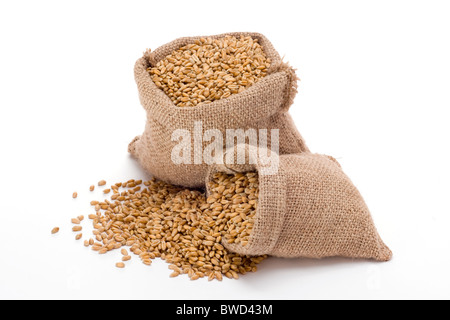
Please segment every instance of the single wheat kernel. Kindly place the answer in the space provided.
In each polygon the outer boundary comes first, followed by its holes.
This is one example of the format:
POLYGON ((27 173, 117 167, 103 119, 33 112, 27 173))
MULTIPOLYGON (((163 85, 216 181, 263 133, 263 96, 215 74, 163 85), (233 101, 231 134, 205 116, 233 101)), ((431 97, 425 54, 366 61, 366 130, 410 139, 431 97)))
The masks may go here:
POLYGON ((77 192, 74 192, 72 196, 75 200, 76 199, 78 195, 77 192))
POLYGON ((215 276, 217 280, 222 281, 223 279, 222 273, 218 271, 215 271, 215 276))
POLYGON ((76 218, 72 218, 71 220, 72 224, 80 224, 80 220, 76 218))
POLYGON ((131 256, 127 255, 122 257, 122 261, 125 261, 123 262, 131 260, 131 256))
POLYGON ((125 264, 122 262, 118 262, 117 264, 116 262, 116 267, 119 268, 125 268, 125 264))
POLYGON ((90 189, 91 192, 95 190, 95 186, 93 185, 91 185, 89 189, 90 189))
POLYGON ((58 228, 60 227, 56 227, 52 229, 51 233, 54 234, 58 233, 60 229, 58 228))
POLYGON ((82 215, 78 216, 77 218, 80 222, 84 220, 84 216, 82 215))
POLYGON ((152 264, 152 261, 149 259, 144 259, 143 258, 142 263, 149 266, 152 264))
POLYGON ((193 280, 197 280, 201 277, 199 275, 195 274, 191 276, 190 279, 193 280))
POLYGON ((103 248, 101 247, 103 246, 102 243, 96 242, 95 242, 92 244, 93 248, 91 248, 95 251, 97 251, 103 248))
POLYGON ((82 227, 80 226, 74 226, 72 229, 73 232, 78 232, 82 230, 82 227))
POLYGON ((76 240, 80 240, 82 237, 82 233, 78 234, 77 234, 75 238, 76 240))
POLYGON ((106 185, 106 181, 104 180, 102 180, 98 182, 98 186, 102 186, 106 185))

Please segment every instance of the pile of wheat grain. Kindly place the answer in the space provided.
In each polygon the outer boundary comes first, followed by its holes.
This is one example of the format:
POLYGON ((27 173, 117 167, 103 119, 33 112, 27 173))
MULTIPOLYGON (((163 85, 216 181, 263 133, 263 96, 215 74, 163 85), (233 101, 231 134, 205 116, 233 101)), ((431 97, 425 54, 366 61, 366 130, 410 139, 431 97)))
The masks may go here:
MULTIPOLYGON (((179 188, 155 179, 145 182, 134 180, 115 184, 107 189, 103 189, 103 193, 113 192, 109 200, 91 202, 96 214, 89 214, 93 227, 93 237, 84 241, 85 246, 101 254, 121 248, 123 260, 115 265, 119 268, 125 268, 125 262, 132 259, 125 247, 140 258, 144 264, 151 265, 153 259, 160 258, 168 262, 173 277, 186 273, 192 280, 205 277, 211 280, 215 279, 222 280, 223 276, 237 279, 239 275, 258 270, 256 265, 266 258, 266 256, 253 257, 240 255, 230 252, 221 244, 222 240, 247 245, 252 230, 258 197, 258 179, 255 173, 232 175, 216 174, 210 184, 211 195, 207 198, 203 192, 179 188)), ((84 217, 80 216, 72 220, 74 233, 82 231, 80 224, 84 217)), ((78 233, 75 238, 80 241, 82 234, 78 233)), ((98 185, 106 185, 103 181, 98 185)))
POLYGON ((180 48, 157 63, 157 65, 148 69, 154 83, 166 93, 177 107, 191 107, 230 97, 231 95, 242 92, 267 75, 267 71, 270 66, 271 62, 266 56, 262 47, 257 40, 249 36, 237 38, 232 36, 227 36, 218 39, 203 38, 193 43, 180 48))

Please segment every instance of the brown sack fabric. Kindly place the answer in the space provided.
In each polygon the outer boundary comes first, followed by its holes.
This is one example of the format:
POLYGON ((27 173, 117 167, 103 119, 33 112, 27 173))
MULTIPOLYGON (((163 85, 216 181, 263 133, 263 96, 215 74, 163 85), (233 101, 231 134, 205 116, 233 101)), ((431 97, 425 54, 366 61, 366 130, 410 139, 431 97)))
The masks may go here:
MULTIPOLYGON (((374 259, 380 261, 389 261, 393 254, 381 239, 372 220, 371 214, 358 190, 344 173, 336 160, 332 157, 305 152, 301 154, 279 156, 279 169, 276 174, 268 175, 263 174, 265 167, 258 160, 256 164, 235 165, 215 165, 210 168, 206 181, 206 187, 216 172, 231 173, 257 171, 259 176, 259 197, 254 226, 248 243, 245 247, 240 244, 223 243, 230 251, 244 255, 269 255, 288 258, 321 258, 335 256, 374 259)), ((257 148, 245 146, 248 150, 250 159, 257 159, 257 148)))
MULTIPOLYGON (((137 159, 144 169, 157 178, 166 182, 187 187, 203 187, 208 167, 207 163, 195 164, 175 164, 171 158, 172 150, 180 142, 171 140, 174 130, 181 129, 192 131, 196 122, 201 122, 203 133, 210 129, 220 130, 224 136, 227 129, 267 129, 269 133, 271 129, 279 129, 279 154, 298 153, 308 151, 304 141, 294 124, 288 110, 292 103, 297 92, 297 78, 293 69, 283 62, 280 57, 266 37, 257 33, 229 33, 211 37, 219 38, 229 35, 238 37, 242 35, 257 39, 262 46, 267 57, 271 59, 271 65, 268 71, 268 75, 243 92, 232 95, 228 98, 216 101, 206 105, 199 105, 195 107, 183 108, 177 107, 163 91, 156 86, 147 70, 175 50, 203 37, 194 37, 180 38, 161 47, 152 52, 148 52, 135 63, 135 78, 138 88, 140 100, 147 113, 146 127, 144 133, 133 140, 129 146, 129 152, 137 159)), ((192 151, 191 159, 195 158, 196 149, 192 151)), ((271 145, 270 133, 266 144, 271 145)), ((210 143, 203 141, 203 148, 210 143)), ((191 144, 194 145, 194 137, 191 144)))

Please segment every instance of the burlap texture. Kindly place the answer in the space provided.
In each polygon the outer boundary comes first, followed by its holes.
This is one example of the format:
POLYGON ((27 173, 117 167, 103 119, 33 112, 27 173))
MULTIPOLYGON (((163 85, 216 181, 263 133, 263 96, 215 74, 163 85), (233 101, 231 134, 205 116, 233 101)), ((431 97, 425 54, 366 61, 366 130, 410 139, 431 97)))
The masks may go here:
POLYGON ((279 156, 279 171, 271 176, 262 174, 265 168, 257 156, 257 148, 246 146, 251 157, 257 164, 231 165, 212 165, 205 180, 207 185, 215 172, 229 173, 255 171, 259 173, 259 197, 254 228, 248 244, 244 247, 239 244, 223 244, 231 251, 245 255, 269 255, 288 258, 321 258, 335 256, 372 259, 380 261, 387 261, 391 259, 392 253, 379 236, 365 202, 359 192, 334 158, 307 152, 301 154, 285 155, 279 156))
MULTIPOLYGON (((172 149, 179 143, 171 140, 174 129, 186 129, 192 132, 195 122, 202 121, 203 132, 210 129, 218 129, 225 135, 226 129, 267 129, 270 134, 270 129, 279 129, 279 151, 281 155, 309 151, 302 137, 296 128, 288 111, 297 92, 297 77, 294 70, 282 61, 279 55, 266 37, 257 33, 243 33, 228 33, 211 37, 218 38, 228 35, 238 36, 245 35, 258 39, 271 63, 267 76, 242 93, 233 95, 226 99, 216 101, 210 104, 182 108, 175 106, 168 96, 154 84, 146 68, 153 66, 175 50, 203 37, 191 37, 181 38, 162 46, 152 52, 148 52, 136 62, 134 72, 141 103, 147 113, 146 126, 143 134, 135 138, 130 144, 128 150, 139 162, 144 169, 157 178, 173 184, 188 187, 203 187, 208 167, 207 163, 193 164, 196 150, 192 151, 192 164, 174 164, 171 158, 172 149)), ((271 141, 269 133, 268 142, 270 147, 271 141)), ((203 147, 207 146, 210 142, 204 142, 203 147)), ((192 146, 195 140, 192 133, 192 146)))

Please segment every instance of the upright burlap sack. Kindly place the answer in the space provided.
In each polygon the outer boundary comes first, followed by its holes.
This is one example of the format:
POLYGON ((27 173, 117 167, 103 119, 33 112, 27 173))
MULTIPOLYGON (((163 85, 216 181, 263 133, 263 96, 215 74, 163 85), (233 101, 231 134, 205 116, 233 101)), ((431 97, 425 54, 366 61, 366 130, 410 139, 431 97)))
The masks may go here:
POLYGON ((269 255, 288 258, 320 258, 336 256, 373 259, 380 261, 387 261, 391 259, 392 253, 379 236, 368 208, 359 192, 334 158, 307 152, 301 154, 281 155, 277 160, 273 154, 272 162, 278 161, 278 172, 269 171, 270 175, 263 172, 268 168, 259 160, 257 148, 245 146, 256 164, 235 165, 237 164, 214 165, 210 168, 206 181, 207 187, 216 172, 234 173, 256 171, 259 176, 259 195, 258 206, 255 216, 255 223, 248 245, 222 243, 231 251, 245 255, 269 255))
MULTIPOLYGON (((175 164, 172 160, 172 151, 179 141, 172 141, 172 136, 175 130, 181 129, 193 132, 195 123, 201 122, 202 128, 202 134, 208 130, 215 129, 220 130, 225 138, 227 129, 268 129, 268 146, 271 145, 271 129, 279 129, 279 151, 281 155, 309 151, 302 137, 296 128, 288 111, 297 92, 297 77, 294 70, 282 61, 279 55, 266 37, 257 33, 229 33, 215 36, 211 38, 219 38, 229 35, 239 37, 243 35, 258 39, 271 63, 267 76, 243 92, 233 95, 228 98, 216 101, 206 105, 199 105, 195 107, 177 107, 165 93, 154 84, 147 70, 175 50, 203 37, 193 37, 181 38, 162 46, 152 52, 148 52, 136 62, 134 72, 139 93, 140 101, 147 113, 146 126, 143 134, 135 138, 129 145, 129 151, 139 162, 144 169, 157 178, 166 182, 187 187, 203 187, 208 167, 208 163, 195 164, 194 158, 211 142, 204 141, 201 149, 192 150, 191 164, 175 164)), ((190 144, 194 146, 194 133, 190 144)))

